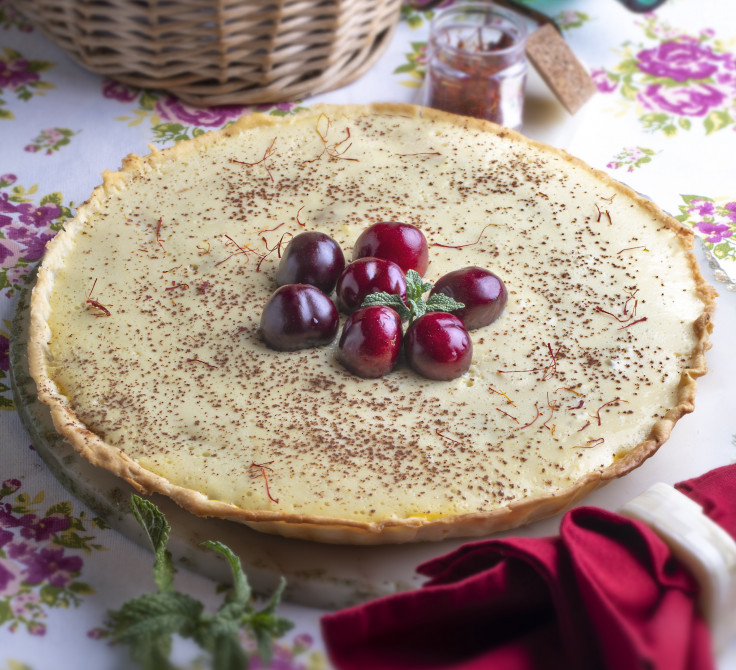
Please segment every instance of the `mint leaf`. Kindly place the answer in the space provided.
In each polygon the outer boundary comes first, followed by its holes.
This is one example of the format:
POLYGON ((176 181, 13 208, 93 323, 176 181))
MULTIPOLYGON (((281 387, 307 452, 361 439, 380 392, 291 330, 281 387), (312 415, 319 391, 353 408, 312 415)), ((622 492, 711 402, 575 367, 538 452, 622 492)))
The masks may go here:
POLYGON ((430 291, 433 287, 432 283, 424 282, 421 276, 414 270, 409 270, 405 275, 407 290, 407 300, 414 301, 418 301, 422 300, 422 296, 425 292, 430 291))
POLYGON ((411 314, 410 318, 410 322, 415 320, 419 318, 425 314, 427 310, 426 307, 426 302, 420 298, 416 300, 409 297, 407 300, 411 314))
POLYGON ((119 611, 112 614, 112 619, 114 626, 114 634, 118 642, 127 643, 134 642, 137 638, 146 636, 155 637, 177 633, 186 636, 194 632, 199 617, 203 610, 202 603, 177 591, 149 593, 127 601, 119 611))
POLYGON ((236 635, 216 639, 214 643, 212 670, 242 670, 249 667, 248 662, 248 657, 241 645, 239 639, 236 635))
POLYGON ((137 641, 135 645, 131 647, 131 657, 141 665, 146 670, 176 670, 171 664, 168 659, 171 652, 171 637, 142 636, 137 641))
POLYGON ((228 547, 222 543, 217 541, 204 541, 201 546, 221 553, 229 562, 233 578, 233 589, 226 598, 226 602, 235 603, 243 608, 249 603, 251 596, 251 590, 246 577, 242 570, 241 562, 238 556, 228 547))
POLYGON ((430 296, 426 304, 427 311, 435 311, 450 312, 464 307, 464 303, 461 303, 446 295, 441 293, 437 293, 431 296, 430 296))
POLYGON ((146 533, 155 555, 154 572, 154 578, 159 591, 166 591, 173 588, 174 565, 170 554, 166 549, 170 532, 170 527, 165 517, 154 504, 134 494, 131 498, 131 509, 136 519, 146 533))
POLYGON ((113 641, 129 645, 132 657, 146 670, 173 670, 169 657, 172 645, 172 636, 176 634, 194 640, 203 649, 211 654, 214 670, 242 670, 249 666, 249 658, 240 641, 240 630, 246 628, 256 640, 262 665, 268 666, 273 656, 273 639, 282 635, 294 625, 286 619, 275 614, 285 583, 283 579, 271 599, 261 611, 256 611, 251 601, 251 589, 238 556, 222 542, 210 541, 202 543, 204 547, 220 553, 229 563, 233 578, 233 586, 215 615, 206 612, 201 602, 173 588, 173 563, 167 545, 171 529, 164 516, 154 504, 134 495, 131 499, 131 510, 147 535, 155 554, 154 575, 158 591, 129 600, 117 611, 108 612, 113 641))
POLYGON ((399 295, 384 293, 386 292, 378 292, 367 295, 361 306, 384 305, 396 309, 401 319, 404 320, 411 318, 412 313, 409 307, 404 303, 399 295))
POLYGON ((113 629, 113 638, 116 642, 130 645, 131 656, 147 670, 167 670, 172 667, 168 660, 171 650, 173 634, 178 633, 183 636, 191 635, 196 628, 197 620, 203 609, 202 603, 175 591, 166 591, 144 595, 126 602, 119 611, 110 613, 113 629))
POLYGON ((402 301, 401 296, 382 292, 378 292, 367 295, 360 306, 384 305, 395 309, 402 320, 409 320, 410 323, 422 316, 427 312, 437 311, 450 312, 466 306, 443 294, 436 294, 431 296, 425 301, 422 296, 434 288, 433 284, 424 281, 422 277, 414 270, 410 270, 405 274, 406 284, 406 302, 402 301))
POLYGON ((286 582, 283 576, 270 601, 263 610, 254 614, 251 619, 250 624, 257 641, 260 658, 265 667, 269 667, 273 656, 272 639, 280 637, 290 630, 293 626, 292 622, 275 614, 275 610, 281 598, 286 582))

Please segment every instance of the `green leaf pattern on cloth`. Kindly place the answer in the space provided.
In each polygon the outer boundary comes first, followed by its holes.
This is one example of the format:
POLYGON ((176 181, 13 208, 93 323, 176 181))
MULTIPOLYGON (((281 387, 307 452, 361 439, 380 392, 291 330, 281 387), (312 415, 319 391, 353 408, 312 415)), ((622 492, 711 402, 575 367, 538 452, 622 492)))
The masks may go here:
POLYGON ((582 27, 591 20, 590 15, 582 11, 569 9, 561 11, 555 16, 553 18, 557 26, 564 31, 582 27))
POLYGON ((9 95, 16 96, 19 100, 28 101, 35 96, 42 95, 48 90, 54 88, 53 84, 43 79, 41 74, 54 67, 53 63, 47 61, 30 59, 18 51, 4 46, 0 54, 0 103, 0 121, 15 119, 14 114, 5 108, 6 104, 5 97, 9 95))
POLYGON ((7 30, 13 28, 24 33, 32 32, 33 29, 30 23, 17 9, 12 3, 12 0, 0 0, 0 28, 7 30))
POLYGON ((49 128, 41 131, 25 148, 25 151, 32 153, 44 153, 48 155, 58 151, 64 146, 69 145, 71 138, 78 133, 67 128, 49 128))
POLYGON ((640 146, 623 148, 607 166, 610 169, 621 169, 626 168, 627 172, 631 172, 645 164, 651 162, 653 157, 658 153, 656 150, 640 146))
POLYGON ((10 385, 9 373, 10 363, 9 359, 10 337, 10 323, 5 321, 6 328, 0 328, 0 410, 14 410, 15 406, 10 385))
POLYGON ((395 68, 394 74, 408 75, 408 78, 401 81, 401 85, 413 88, 418 88, 422 85, 426 72, 426 55, 427 41, 410 42, 411 51, 405 54, 406 62, 395 68))

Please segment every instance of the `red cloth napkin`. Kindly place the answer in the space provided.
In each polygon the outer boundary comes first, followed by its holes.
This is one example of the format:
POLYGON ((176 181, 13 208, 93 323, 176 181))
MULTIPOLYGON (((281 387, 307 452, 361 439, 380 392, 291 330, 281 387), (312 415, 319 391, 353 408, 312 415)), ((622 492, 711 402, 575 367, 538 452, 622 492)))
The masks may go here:
POLYGON ((730 465, 715 469, 695 478, 676 484, 675 488, 692 499, 700 505, 706 515, 736 539, 736 465, 730 465))
MULTIPOLYGON (((332 663, 340 670, 431 670, 437 668, 464 670, 618 669, 707 670, 714 667, 710 635, 696 608, 697 585, 691 575, 675 560, 667 546, 644 524, 598 508, 580 507, 563 516, 559 537, 536 539, 519 538, 473 542, 418 567, 418 572, 431 578, 421 589, 380 599, 323 617, 322 632, 332 663)), ((721 491, 712 480, 706 490, 721 491)), ((695 484, 688 494, 704 488, 695 484)), ((736 512, 728 517, 736 522, 736 512)))

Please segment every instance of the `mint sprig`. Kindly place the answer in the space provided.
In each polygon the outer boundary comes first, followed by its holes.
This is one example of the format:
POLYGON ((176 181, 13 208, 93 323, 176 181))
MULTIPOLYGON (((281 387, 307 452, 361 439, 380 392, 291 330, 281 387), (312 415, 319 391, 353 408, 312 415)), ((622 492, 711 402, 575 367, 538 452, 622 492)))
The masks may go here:
POLYGON ((464 307, 464 303, 461 303, 442 293, 433 294, 425 301, 422 295, 434 288, 433 284, 424 281, 422 277, 414 270, 409 270, 406 274, 406 303, 398 295, 381 292, 369 294, 364 300, 361 306, 382 305, 395 308, 402 320, 409 320, 410 323, 427 313, 435 311, 450 312, 464 307))
POLYGON ((244 627, 255 637, 261 662, 266 666, 270 665, 273 654, 272 641, 290 630, 294 624, 274 613, 286 585, 283 578, 272 597, 263 609, 256 611, 252 604, 251 589, 238 557, 229 547, 218 541, 205 541, 202 546, 222 554, 229 564, 233 575, 233 587, 218 610, 213 614, 206 612, 200 601, 174 589, 173 583, 174 567, 170 552, 166 549, 171 529, 162 512, 152 503, 133 494, 131 498, 131 508, 136 519, 144 530, 154 550, 154 579, 159 591, 128 600, 119 610, 109 612, 113 641, 130 646, 131 655, 146 670, 174 670, 169 660, 173 634, 192 639, 203 649, 211 653, 213 670, 241 670, 248 667, 248 655, 240 643, 239 632, 244 627))

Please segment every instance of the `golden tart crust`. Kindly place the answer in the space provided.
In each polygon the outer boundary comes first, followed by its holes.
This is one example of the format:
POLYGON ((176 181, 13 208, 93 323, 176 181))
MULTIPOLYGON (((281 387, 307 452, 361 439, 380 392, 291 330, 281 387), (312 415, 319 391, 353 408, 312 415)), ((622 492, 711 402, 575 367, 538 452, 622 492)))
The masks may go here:
POLYGON ((263 531, 324 542, 377 544, 483 535, 557 513, 603 483, 637 467, 663 444, 677 420, 693 408, 697 377, 703 374, 715 292, 703 281, 691 252, 693 235, 649 201, 569 155, 492 124, 405 105, 323 106, 288 117, 247 116, 226 128, 142 157, 130 155, 118 172, 104 174, 104 181, 48 247, 32 298, 30 366, 42 400, 50 406, 56 428, 91 462, 112 471, 142 491, 164 493, 195 514, 236 520, 263 531), (377 381, 355 378, 335 360, 335 344, 292 353, 266 349, 258 335, 259 314, 272 291, 281 246, 298 231, 319 229, 335 237, 349 259, 354 241, 365 227, 380 220, 408 221, 422 229, 430 244, 429 282, 460 266, 477 265, 495 271, 506 283, 510 299, 500 320, 472 333, 474 357, 470 371, 450 383, 425 380, 403 366, 377 381))

